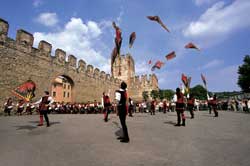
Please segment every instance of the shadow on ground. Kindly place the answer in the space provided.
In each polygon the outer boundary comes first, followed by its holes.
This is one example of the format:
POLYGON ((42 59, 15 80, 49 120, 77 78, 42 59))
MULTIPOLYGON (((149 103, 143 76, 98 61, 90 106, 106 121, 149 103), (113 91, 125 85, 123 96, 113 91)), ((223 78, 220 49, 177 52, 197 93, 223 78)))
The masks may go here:
POLYGON ((165 122, 164 123, 164 124, 175 125, 177 123, 172 121, 167 121, 165 122))
POLYGON ((30 131, 37 128, 36 126, 28 125, 22 125, 18 126, 13 126, 17 128, 16 130, 30 130, 30 131))

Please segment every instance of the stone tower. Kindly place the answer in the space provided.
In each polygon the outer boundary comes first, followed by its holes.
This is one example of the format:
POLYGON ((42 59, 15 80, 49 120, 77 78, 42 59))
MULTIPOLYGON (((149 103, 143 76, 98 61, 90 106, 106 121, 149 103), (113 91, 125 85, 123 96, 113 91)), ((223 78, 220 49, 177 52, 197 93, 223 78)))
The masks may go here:
POLYGON ((135 67, 134 60, 130 54, 125 55, 127 56, 123 55, 119 56, 119 55, 116 57, 112 66, 112 76, 115 78, 117 78, 126 82, 128 85, 128 87, 130 83, 130 79, 134 77, 135 75, 135 67))

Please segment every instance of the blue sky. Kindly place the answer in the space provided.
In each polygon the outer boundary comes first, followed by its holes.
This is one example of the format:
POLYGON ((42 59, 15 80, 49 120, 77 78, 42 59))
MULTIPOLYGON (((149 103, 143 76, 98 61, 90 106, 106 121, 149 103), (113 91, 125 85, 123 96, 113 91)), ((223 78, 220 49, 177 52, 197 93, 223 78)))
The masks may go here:
POLYGON ((154 61, 159 60, 166 62, 161 70, 155 70, 154 72, 158 77, 160 89, 174 89, 180 85, 181 81, 180 77, 182 73, 192 77, 191 87, 202 83, 200 76, 201 72, 206 76, 209 91, 227 91, 240 90, 237 84, 238 73, 237 75, 238 66, 242 64, 244 56, 250 53, 250 20, 248 14, 250 10, 250 0, 244 0, 156 0, 134 0, 74 0, 70 1, 60 0, 24 0, 20 1, 8 0, 2 0, 0 8, 0 17, 8 21, 10 26, 9 36, 15 39, 16 31, 21 28, 33 33, 35 38, 35 42, 34 47, 37 47, 40 40, 45 40, 53 44, 53 50, 60 48, 64 50, 69 54, 75 55, 78 59, 82 59, 108 73, 110 73, 110 57, 111 51, 114 46, 114 31, 111 24, 114 20, 122 30, 123 42, 121 50, 122 54, 131 53, 135 60, 136 64, 136 71, 137 75, 146 74, 151 74, 150 66, 146 63, 151 59, 154 61), (145 17, 151 15, 158 15, 171 31, 170 33, 166 32, 161 26, 156 23, 150 21, 145 17), (128 45, 129 34, 135 31, 137 35, 133 48, 129 50, 128 45), (184 45, 189 42, 194 42, 201 50, 200 52, 195 50, 185 49, 184 45), (165 55, 175 50, 177 57, 170 61, 165 61, 165 55))

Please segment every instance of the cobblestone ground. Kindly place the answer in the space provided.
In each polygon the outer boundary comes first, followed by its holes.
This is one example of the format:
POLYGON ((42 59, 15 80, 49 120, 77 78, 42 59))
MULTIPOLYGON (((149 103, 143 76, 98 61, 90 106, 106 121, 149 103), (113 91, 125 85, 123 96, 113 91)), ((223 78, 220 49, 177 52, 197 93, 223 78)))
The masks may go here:
POLYGON ((176 120, 176 113, 158 113, 154 116, 147 114, 137 114, 133 117, 128 117, 127 122, 131 141, 128 144, 119 142, 116 138, 120 131, 120 126, 118 117, 114 114, 110 116, 110 120, 107 124, 103 120, 103 115, 49 115, 51 123, 51 127, 37 127, 38 119, 38 115, 24 116, 0 117, 0 166, 84 166, 113 166, 159 166, 219 166, 249 166, 250 162, 250 114, 231 112, 224 112, 220 111, 218 119, 205 112, 195 112, 195 119, 191 119, 187 112, 187 127, 174 127, 176 120))

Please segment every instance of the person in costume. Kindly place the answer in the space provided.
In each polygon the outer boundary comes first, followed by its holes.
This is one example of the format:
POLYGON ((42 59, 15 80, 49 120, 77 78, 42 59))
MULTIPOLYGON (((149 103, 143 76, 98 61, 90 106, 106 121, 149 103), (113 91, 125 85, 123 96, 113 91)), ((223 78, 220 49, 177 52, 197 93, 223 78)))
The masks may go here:
POLYGON ((120 142, 127 143, 130 141, 128 133, 128 131, 126 123, 127 107, 127 103, 126 105, 127 99, 127 91, 126 93, 127 84, 124 82, 122 82, 120 86, 120 89, 116 91, 115 96, 115 97, 117 101, 117 106, 118 114, 122 128, 123 132, 123 137, 118 137, 119 140, 120 138, 120 142))
POLYGON ((156 101, 154 100, 151 101, 151 106, 150 113, 151 115, 155 115, 155 111, 156 107, 155 109, 156 105, 156 101))
POLYGON ((193 95, 194 94, 190 94, 189 99, 188 97, 187 103, 188 109, 191 115, 191 119, 195 118, 194 117, 194 109, 195 99, 193 95))
POLYGON ((10 115, 12 108, 13 110, 13 103, 12 98, 8 98, 8 99, 4 105, 4 110, 5 116, 7 113, 9 117, 11 114, 10 115))
POLYGON ((17 113, 18 115, 22 115, 22 113, 24 110, 24 105, 25 103, 23 99, 19 100, 19 101, 17 105, 17 113))
POLYGON ((130 98, 129 99, 129 110, 128 110, 130 118, 131 117, 133 117, 132 113, 134 108, 133 100, 130 98))
POLYGON ((177 120, 177 124, 174 126, 182 126, 180 125, 184 126, 186 125, 185 120, 186 120, 184 112, 185 103, 184 102, 184 96, 180 89, 181 88, 177 88, 176 90, 176 94, 174 100, 176 104, 177 120), (182 123, 181 125, 181 121, 182 119, 182 123))
POLYGON ((104 121, 107 122, 108 120, 108 116, 111 110, 111 105, 112 107, 110 100, 109 95, 105 94, 105 92, 103 92, 103 98, 104 112, 103 110, 104 114, 104 121))
POLYGON ((48 115, 49 107, 54 101, 52 97, 48 95, 50 94, 49 93, 48 91, 44 91, 45 95, 38 101, 34 104, 39 104, 40 121, 41 122, 37 125, 39 126, 43 126, 43 115, 45 119, 46 120, 47 126, 48 128, 50 125, 48 115))
POLYGON ((218 117, 217 104, 217 96, 215 95, 214 94, 213 99, 211 103, 213 111, 214 111, 215 117, 218 117))

